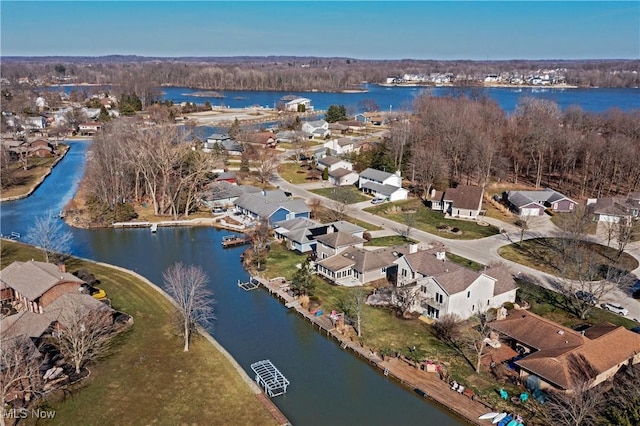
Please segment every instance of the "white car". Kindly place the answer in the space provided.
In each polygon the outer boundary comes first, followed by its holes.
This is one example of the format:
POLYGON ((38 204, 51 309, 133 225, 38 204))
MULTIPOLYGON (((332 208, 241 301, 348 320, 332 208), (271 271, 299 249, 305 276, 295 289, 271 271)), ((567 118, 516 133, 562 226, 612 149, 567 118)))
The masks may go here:
POLYGON ((384 198, 376 197, 377 198, 373 198, 371 201, 372 204, 378 204, 383 203, 387 200, 384 198))
POLYGON ((614 304, 610 303, 605 303, 601 305, 603 309, 609 310, 609 311, 625 316, 629 315, 629 311, 625 308, 619 305, 614 304))

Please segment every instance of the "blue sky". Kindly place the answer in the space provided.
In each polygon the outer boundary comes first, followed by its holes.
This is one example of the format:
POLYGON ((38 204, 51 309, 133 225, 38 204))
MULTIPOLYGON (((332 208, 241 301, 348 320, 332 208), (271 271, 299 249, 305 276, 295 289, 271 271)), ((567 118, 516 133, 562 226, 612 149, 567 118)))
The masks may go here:
POLYGON ((50 1, 42 2, 1 0, 0 5, 0 55, 6 56, 78 55, 93 56, 116 54, 151 56, 227 56, 256 55, 335 56, 365 59, 461 59, 484 60, 520 59, 585 59, 640 58, 640 1, 495 1, 388 2, 382 1, 283 1, 202 1, 190 2, 156 1, 129 2, 119 1, 50 1))

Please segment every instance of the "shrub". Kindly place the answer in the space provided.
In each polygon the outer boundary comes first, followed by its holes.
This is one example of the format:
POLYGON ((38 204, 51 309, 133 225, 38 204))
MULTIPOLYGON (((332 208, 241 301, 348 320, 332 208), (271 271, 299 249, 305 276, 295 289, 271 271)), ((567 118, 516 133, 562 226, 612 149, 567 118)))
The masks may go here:
POLYGON ((371 241, 372 237, 371 233, 367 231, 363 233, 363 240, 364 238, 367 242, 371 241))
POLYGON ((503 305, 504 308, 508 310, 513 310, 514 308, 514 304, 511 302, 505 302, 503 305))

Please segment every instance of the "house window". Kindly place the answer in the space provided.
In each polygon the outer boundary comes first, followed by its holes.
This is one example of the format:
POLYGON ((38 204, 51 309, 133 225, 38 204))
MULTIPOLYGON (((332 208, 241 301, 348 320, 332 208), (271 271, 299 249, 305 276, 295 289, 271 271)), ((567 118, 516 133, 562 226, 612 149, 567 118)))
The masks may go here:
POLYGON ((436 293, 435 296, 435 301, 438 303, 443 303, 443 295, 439 293, 436 293))
POLYGON ((476 311, 475 310, 475 305, 476 304, 472 305, 472 312, 476 311))
POLYGON ((468 291, 467 294, 467 298, 470 298, 470 291, 468 291))
POLYGON ((402 269, 402 275, 403 277, 407 277, 408 274, 406 269, 402 269))
POLYGON ((571 202, 569 205, 569 210, 573 210, 574 206, 571 202))
POLYGON ((386 273, 387 267, 382 267, 381 272, 382 273, 386 273))
POLYGON ((427 287, 423 285, 421 287, 421 291, 426 294, 427 292, 427 287))

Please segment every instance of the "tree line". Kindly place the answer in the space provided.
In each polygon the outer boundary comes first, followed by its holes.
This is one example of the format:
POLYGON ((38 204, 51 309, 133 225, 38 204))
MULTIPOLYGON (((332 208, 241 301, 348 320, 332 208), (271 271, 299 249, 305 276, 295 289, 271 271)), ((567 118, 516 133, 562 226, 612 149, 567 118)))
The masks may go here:
POLYGON ((426 199, 431 188, 444 189, 450 185, 463 184, 485 185, 490 182, 509 181, 515 184, 531 184, 537 188, 550 187, 577 198, 610 196, 639 190, 640 184, 640 111, 624 112, 615 108, 603 113, 586 112, 577 107, 571 107, 562 112, 554 101, 532 98, 523 98, 512 115, 508 116, 494 101, 484 98, 472 99, 468 97, 435 97, 425 93, 415 100, 412 115, 399 116, 391 123, 388 137, 374 149, 351 157, 357 168, 375 167, 387 171, 402 170, 405 177, 414 183, 414 192, 426 199))
POLYGON ((212 90, 261 90, 294 91, 307 90, 332 91, 352 88, 366 82, 383 83, 388 76, 400 76, 404 74, 452 74, 458 82, 468 82, 492 74, 507 72, 512 74, 527 75, 546 69, 562 69, 568 84, 584 87, 640 87, 639 60, 525 61, 448 61, 426 60, 359 60, 347 58, 306 58, 284 57, 227 58, 158 58, 152 61, 137 57, 113 59, 108 57, 96 58, 38 58, 14 58, 3 58, 2 72, 4 77, 15 83, 21 77, 52 83, 62 76, 71 78, 73 82, 120 86, 125 93, 136 93, 146 106, 149 100, 159 94, 158 86, 182 86, 212 90))

